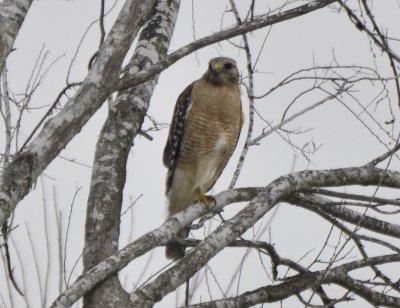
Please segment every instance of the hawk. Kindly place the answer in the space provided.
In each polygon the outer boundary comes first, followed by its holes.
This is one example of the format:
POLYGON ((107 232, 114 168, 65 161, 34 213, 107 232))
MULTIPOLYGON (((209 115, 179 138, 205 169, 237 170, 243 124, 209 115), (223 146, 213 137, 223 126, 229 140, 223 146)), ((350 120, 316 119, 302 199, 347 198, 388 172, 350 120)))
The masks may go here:
MULTIPOLYGON (((168 169, 166 181, 166 193, 168 200, 168 214, 171 216, 183 210, 194 201, 201 200, 207 205, 210 197, 205 195, 213 186, 225 167, 235 148, 239 137, 243 121, 239 85, 239 74, 235 60, 224 57, 210 59, 207 72, 198 80, 190 84, 179 96, 176 103, 167 141, 163 154, 163 163, 168 169)), ((166 257, 175 260, 183 256, 185 251, 184 247, 176 243, 168 243, 166 249, 166 257)), ((189 232, 185 229, 178 232, 178 237, 186 238, 189 232)))

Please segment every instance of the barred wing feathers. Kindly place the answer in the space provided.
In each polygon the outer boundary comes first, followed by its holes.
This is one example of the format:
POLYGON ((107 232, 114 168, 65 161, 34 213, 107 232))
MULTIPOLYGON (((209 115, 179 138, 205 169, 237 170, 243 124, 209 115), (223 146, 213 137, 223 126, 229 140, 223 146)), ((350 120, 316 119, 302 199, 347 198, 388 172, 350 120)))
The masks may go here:
POLYGON ((166 193, 168 193, 172 182, 177 161, 179 157, 181 142, 182 142, 185 124, 185 120, 188 109, 191 103, 191 96, 194 83, 192 83, 178 96, 177 102, 175 106, 172 120, 167 141, 166 145, 163 152, 163 162, 164 166, 168 168, 168 172, 166 182, 166 193))

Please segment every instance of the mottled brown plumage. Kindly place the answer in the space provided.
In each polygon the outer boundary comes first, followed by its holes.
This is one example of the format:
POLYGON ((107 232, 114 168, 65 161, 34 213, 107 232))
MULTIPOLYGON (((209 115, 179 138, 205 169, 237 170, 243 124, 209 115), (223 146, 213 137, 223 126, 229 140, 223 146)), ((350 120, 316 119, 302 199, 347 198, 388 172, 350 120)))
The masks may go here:
MULTIPOLYGON (((182 210, 196 200, 205 200, 204 193, 211 189, 225 167, 235 148, 239 137, 242 124, 242 115, 239 86, 238 82, 239 76, 235 61, 229 58, 219 57, 210 60, 208 69, 202 78, 189 85, 178 98, 175 108, 168 139, 163 154, 163 161, 168 170, 166 185, 166 192, 169 203, 169 216, 173 215, 182 210)), ((177 244, 167 244, 166 255, 172 259, 177 259, 183 256, 184 248, 177 244)), ((187 237, 187 230, 182 230, 178 233, 178 237, 187 237)))

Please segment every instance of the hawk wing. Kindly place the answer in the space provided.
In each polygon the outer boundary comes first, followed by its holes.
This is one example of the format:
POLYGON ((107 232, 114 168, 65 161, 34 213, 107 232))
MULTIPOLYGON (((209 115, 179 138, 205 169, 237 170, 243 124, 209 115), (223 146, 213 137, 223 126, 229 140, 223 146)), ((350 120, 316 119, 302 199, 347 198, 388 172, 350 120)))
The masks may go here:
POLYGON ((168 193, 169 189, 171 185, 175 169, 179 156, 180 148, 183 136, 185 123, 186 114, 190 104, 191 104, 191 95, 194 83, 192 83, 180 94, 178 98, 175 106, 172 120, 167 141, 163 153, 163 162, 164 166, 168 168, 168 172, 166 182, 166 192, 168 193))

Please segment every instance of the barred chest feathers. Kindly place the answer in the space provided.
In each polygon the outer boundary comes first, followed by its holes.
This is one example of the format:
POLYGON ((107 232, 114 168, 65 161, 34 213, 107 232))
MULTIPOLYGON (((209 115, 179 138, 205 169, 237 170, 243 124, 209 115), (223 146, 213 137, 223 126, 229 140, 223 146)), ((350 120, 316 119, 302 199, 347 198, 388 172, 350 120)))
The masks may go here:
MULTIPOLYGON (((168 210, 170 216, 182 210, 195 200, 200 200, 207 204, 207 197, 205 193, 211 189, 225 167, 233 153, 239 137, 242 124, 242 116, 239 86, 239 74, 235 60, 224 57, 210 59, 207 72, 198 80, 189 85, 179 96, 175 107, 168 140, 163 155, 163 161, 168 170, 166 185, 166 191, 169 203, 168 210)), ((166 256, 176 260, 184 255, 185 247, 172 242, 167 244, 166 251, 166 256)), ((184 228, 178 232, 178 237, 186 237, 188 233, 184 228)))

